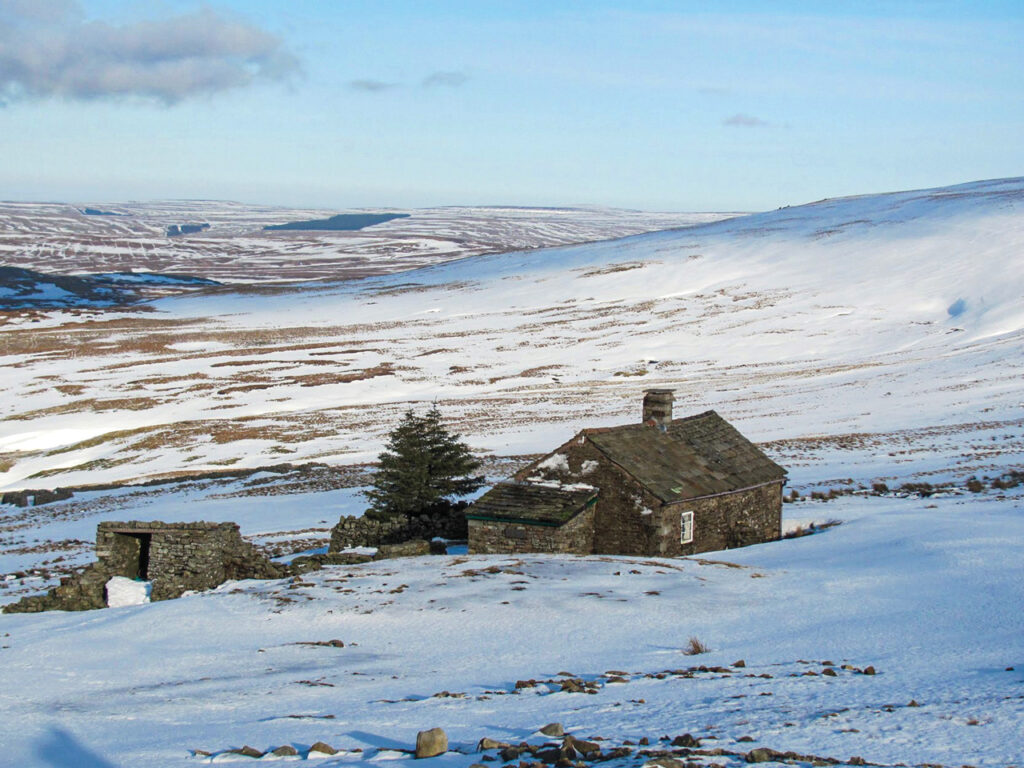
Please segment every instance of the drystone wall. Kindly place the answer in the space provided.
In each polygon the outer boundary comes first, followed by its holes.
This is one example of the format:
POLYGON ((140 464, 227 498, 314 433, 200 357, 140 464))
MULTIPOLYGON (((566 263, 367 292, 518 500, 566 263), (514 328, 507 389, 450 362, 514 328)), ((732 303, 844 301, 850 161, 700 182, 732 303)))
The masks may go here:
POLYGON ((152 583, 151 600, 164 600, 179 597, 186 591, 211 589, 230 579, 259 578, 278 578, 288 575, 288 569, 269 560, 241 537, 238 525, 233 523, 166 523, 158 521, 102 522, 97 528, 96 551, 98 560, 78 573, 63 579, 60 584, 45 595, 28 597, 5 608, 5 612, 35 612, 47 610, 87 610, 105 607, 104 585, 113 575, 144 579, 152 583))
POLYGON ((400 518, 385 520, 375 520, 365 517, 343 516, 332 530, 329 551, 334 552, 356 547, 380 547, 384 545, 399 544, 415 540, 430 540, 436 537, 452 540, 463 540, 467 538, 467 524, 464 511, 468 505, 460 502, 449 508, 443 508, 411 518, 400 518))

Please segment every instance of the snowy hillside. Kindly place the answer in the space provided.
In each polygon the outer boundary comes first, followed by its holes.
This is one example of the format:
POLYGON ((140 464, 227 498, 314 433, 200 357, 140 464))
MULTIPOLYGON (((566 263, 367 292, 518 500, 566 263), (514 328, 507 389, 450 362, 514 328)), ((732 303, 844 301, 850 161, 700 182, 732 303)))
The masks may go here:
POLYGON ((146 313, 59 313, 7 315, 1 329, 5 370, 0 408, 0 488, 40 488, 308 460, 345 464, 373 459, 386 432, 409 405, 438 400, 446 417, 478 448, 505 455, 544 451, 581 427, 634 421, 644 387, 675 387, 679 415, 713 407, 771 450, 799 485, 894 478, 957 478, 1019 464, 1024 444, 1020 383, 1024 366, 1024 178, 931 190, 832 200, 689 228, 573 247, 475 257, 420 270, 354 282, 160 300, 146 313))
POLYGON ((216 285, 213 281, 194 277, 147 272, 82 275, 53 275, 15 267, 0 266, 0 311, 9 310, 51 308, 90 308, 118 306, 164 295, 191 291, 216 285))
POLYGON ((69 569, 90 562, 96 522, 117 519, 234 520, 248 538, 274 554, 321 547, 338 515, 361 513, 368 462, 405 408, 432 402, 488 458, 486 473, 496 480, 584 427, 637 421, 643 388, 674 387, 677 416, 714 407, 783 464, 804 499, 783 505, 785 531, 840 520, 812 535, 692 558, 440 556, 332 567, 289 581, 237 582, 179 600, 76 614, 0 614, 0 764, 23 766, 190 766, 256 763, 236 751, 248 744, 260 760, 354 768, 409 760, 418 730, 445 728, 452 751, 422 765, 450 768, 555 760, 561 739, 537 732, 553 721, 602 750, 584 764, 617 768, 735 768, 770 758, 778 765, 1019 767, 1024 749, 1024 582, 1020 579, 1024 453, 1024 178, 932 190, 832 200, 668 232, 565 248, 480 256, 356 282, 236 290, 167 298, 130 310, 25 310, 1 315, 0 489, 48 489, 151 477, 192 476, 178 483, 75 491, 71 498, 35 506, 0 505, 0 604, 43 590, 69 569), (805 498, 809 490, 952 480, 940 493, 861 491, 829 500, 805 498), (534 748, 521 754, 477 749, 484 738, 534 748), (231 477, 196 477, 196 472, 270 466, 275 469, 231 477), (706 654, 686 655, 692 637, 711 647, 706 654))
MULTIPOLYGON (((320 279, 337 279, 389 273, 476 254, 592 241, 722 219, 725 214, 656 213, 600 208, 503 208, 455 207, 408 210, 394 220, 356 231, 264 231, 264 227, 325 218, 336 211, 258 206, 222 201, 168 201, 148 203, 106 204, 96 207, 61 204, 0 202, 0 263, 46 272, 83 273, 142 271, 181 273, 229 283, 268 283, 320 279), (181 235, 182 225, 201 230, 181 235)), ((388 209, 372 209, 375 213, 396 213, 388 209)))

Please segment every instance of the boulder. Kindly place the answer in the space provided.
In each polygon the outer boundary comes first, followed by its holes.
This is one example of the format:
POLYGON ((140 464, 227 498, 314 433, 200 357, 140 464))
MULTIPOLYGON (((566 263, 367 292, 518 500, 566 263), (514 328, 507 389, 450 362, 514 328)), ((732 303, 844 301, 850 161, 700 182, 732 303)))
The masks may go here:
POLYGON ((294 756, 298 755, 298 751, 293 747, 289 745, 283 745, 271 751, 269 754, 276 756, 294 756))
POLYGON ((338 751, 329 745, 321 741, 318 741, 309 748, 309 754, 314 752, 326 755, 335 755, 338 751))
POLYGON ((478 742, 477 751, 481 751, 506 748, 510 746, 507 742, 503 742, 484 737, 478 742))
POLYGON ((417 759, 437 756, 447 752, 448 746, 448 741, 446 733, 443 729, 438 727, 417 733, 415 753, 417 759))
POLYGON ((562 724, 557 722, 555 723, 550 723, 540 728, 539 732, 547 736, 556 737, 560 737, 564 736, 564 730, 562 724))
POLYGON ((686 733, 674 738, 671 743, 672 746, 677 747, 696 748, 700 746, 700 741, 688 733, 686 733))
POLYGON ((774 761, 783 756, 783 754, 772 749, 764 747, 760 747, 752 750, 746 754, 745 759, 746 763, 758 763, 774 761))
POLYGON ((265 753, 248 745, 244 745, 242 748, 228 750, 228 754, 237 754, 248 757, 255 758, 261 758, 265 753))

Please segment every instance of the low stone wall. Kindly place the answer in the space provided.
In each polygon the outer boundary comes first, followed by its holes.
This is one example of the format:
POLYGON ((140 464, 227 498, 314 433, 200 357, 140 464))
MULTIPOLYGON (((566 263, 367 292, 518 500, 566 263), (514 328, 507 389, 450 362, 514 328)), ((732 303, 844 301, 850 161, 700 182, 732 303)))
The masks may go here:
POLYGON ((9 491, 0 495, 0 504, 9 504, 20 507, 37 506, 67 499, 72 498, 73 494, 70 489, 62 488, 57 488, 52 490, 42 489, 33 490, 29 489, 17 491, 9 491))
POLYGON ((60 584, 45 595, 33 596, 5 608, 5 612, 36 612, 46 610, 87 610, 105 607, 104 585, 112 577, 142 578, 152 583, 151 600, 164 600, 179 597, 185 592, 211 589, 228 580, 251 578, 278 578, 288 575, 289 569, 270 561, 241 537, 236 523, 166 523, 159 521, 100 522, 97 530, 96 549, 98 561, 78 573, 63 579, 60 584))
POLYGON ((411 518, 402 518, 379 521, 365 517, 343 516, 332 530, 329 551, 334 552, 355 547, 380 547, 384 545, 399 544, 413 540, 430 540, 436 537, 457 540, 466 540, 468 533, 465 511, 467 504, 459 503, 450 508, 411 518))
POLYGON ((592 504, 570 520, 560 526, 515 523, 492 520, 469 520, 468 549, 469 554, 550 553, 587 555, 593 553, 595 506, 592 504))

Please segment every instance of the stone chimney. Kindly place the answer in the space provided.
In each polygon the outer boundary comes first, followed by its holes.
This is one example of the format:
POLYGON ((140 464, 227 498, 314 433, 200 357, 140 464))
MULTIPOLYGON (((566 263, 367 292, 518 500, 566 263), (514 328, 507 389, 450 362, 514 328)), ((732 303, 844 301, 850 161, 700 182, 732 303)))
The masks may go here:
POLYGON ((652 389, 645 392, 643 403, 642 423, 657 427, 664 431, 673 419, 673 412, 674 390, 668 389, 652 389))

